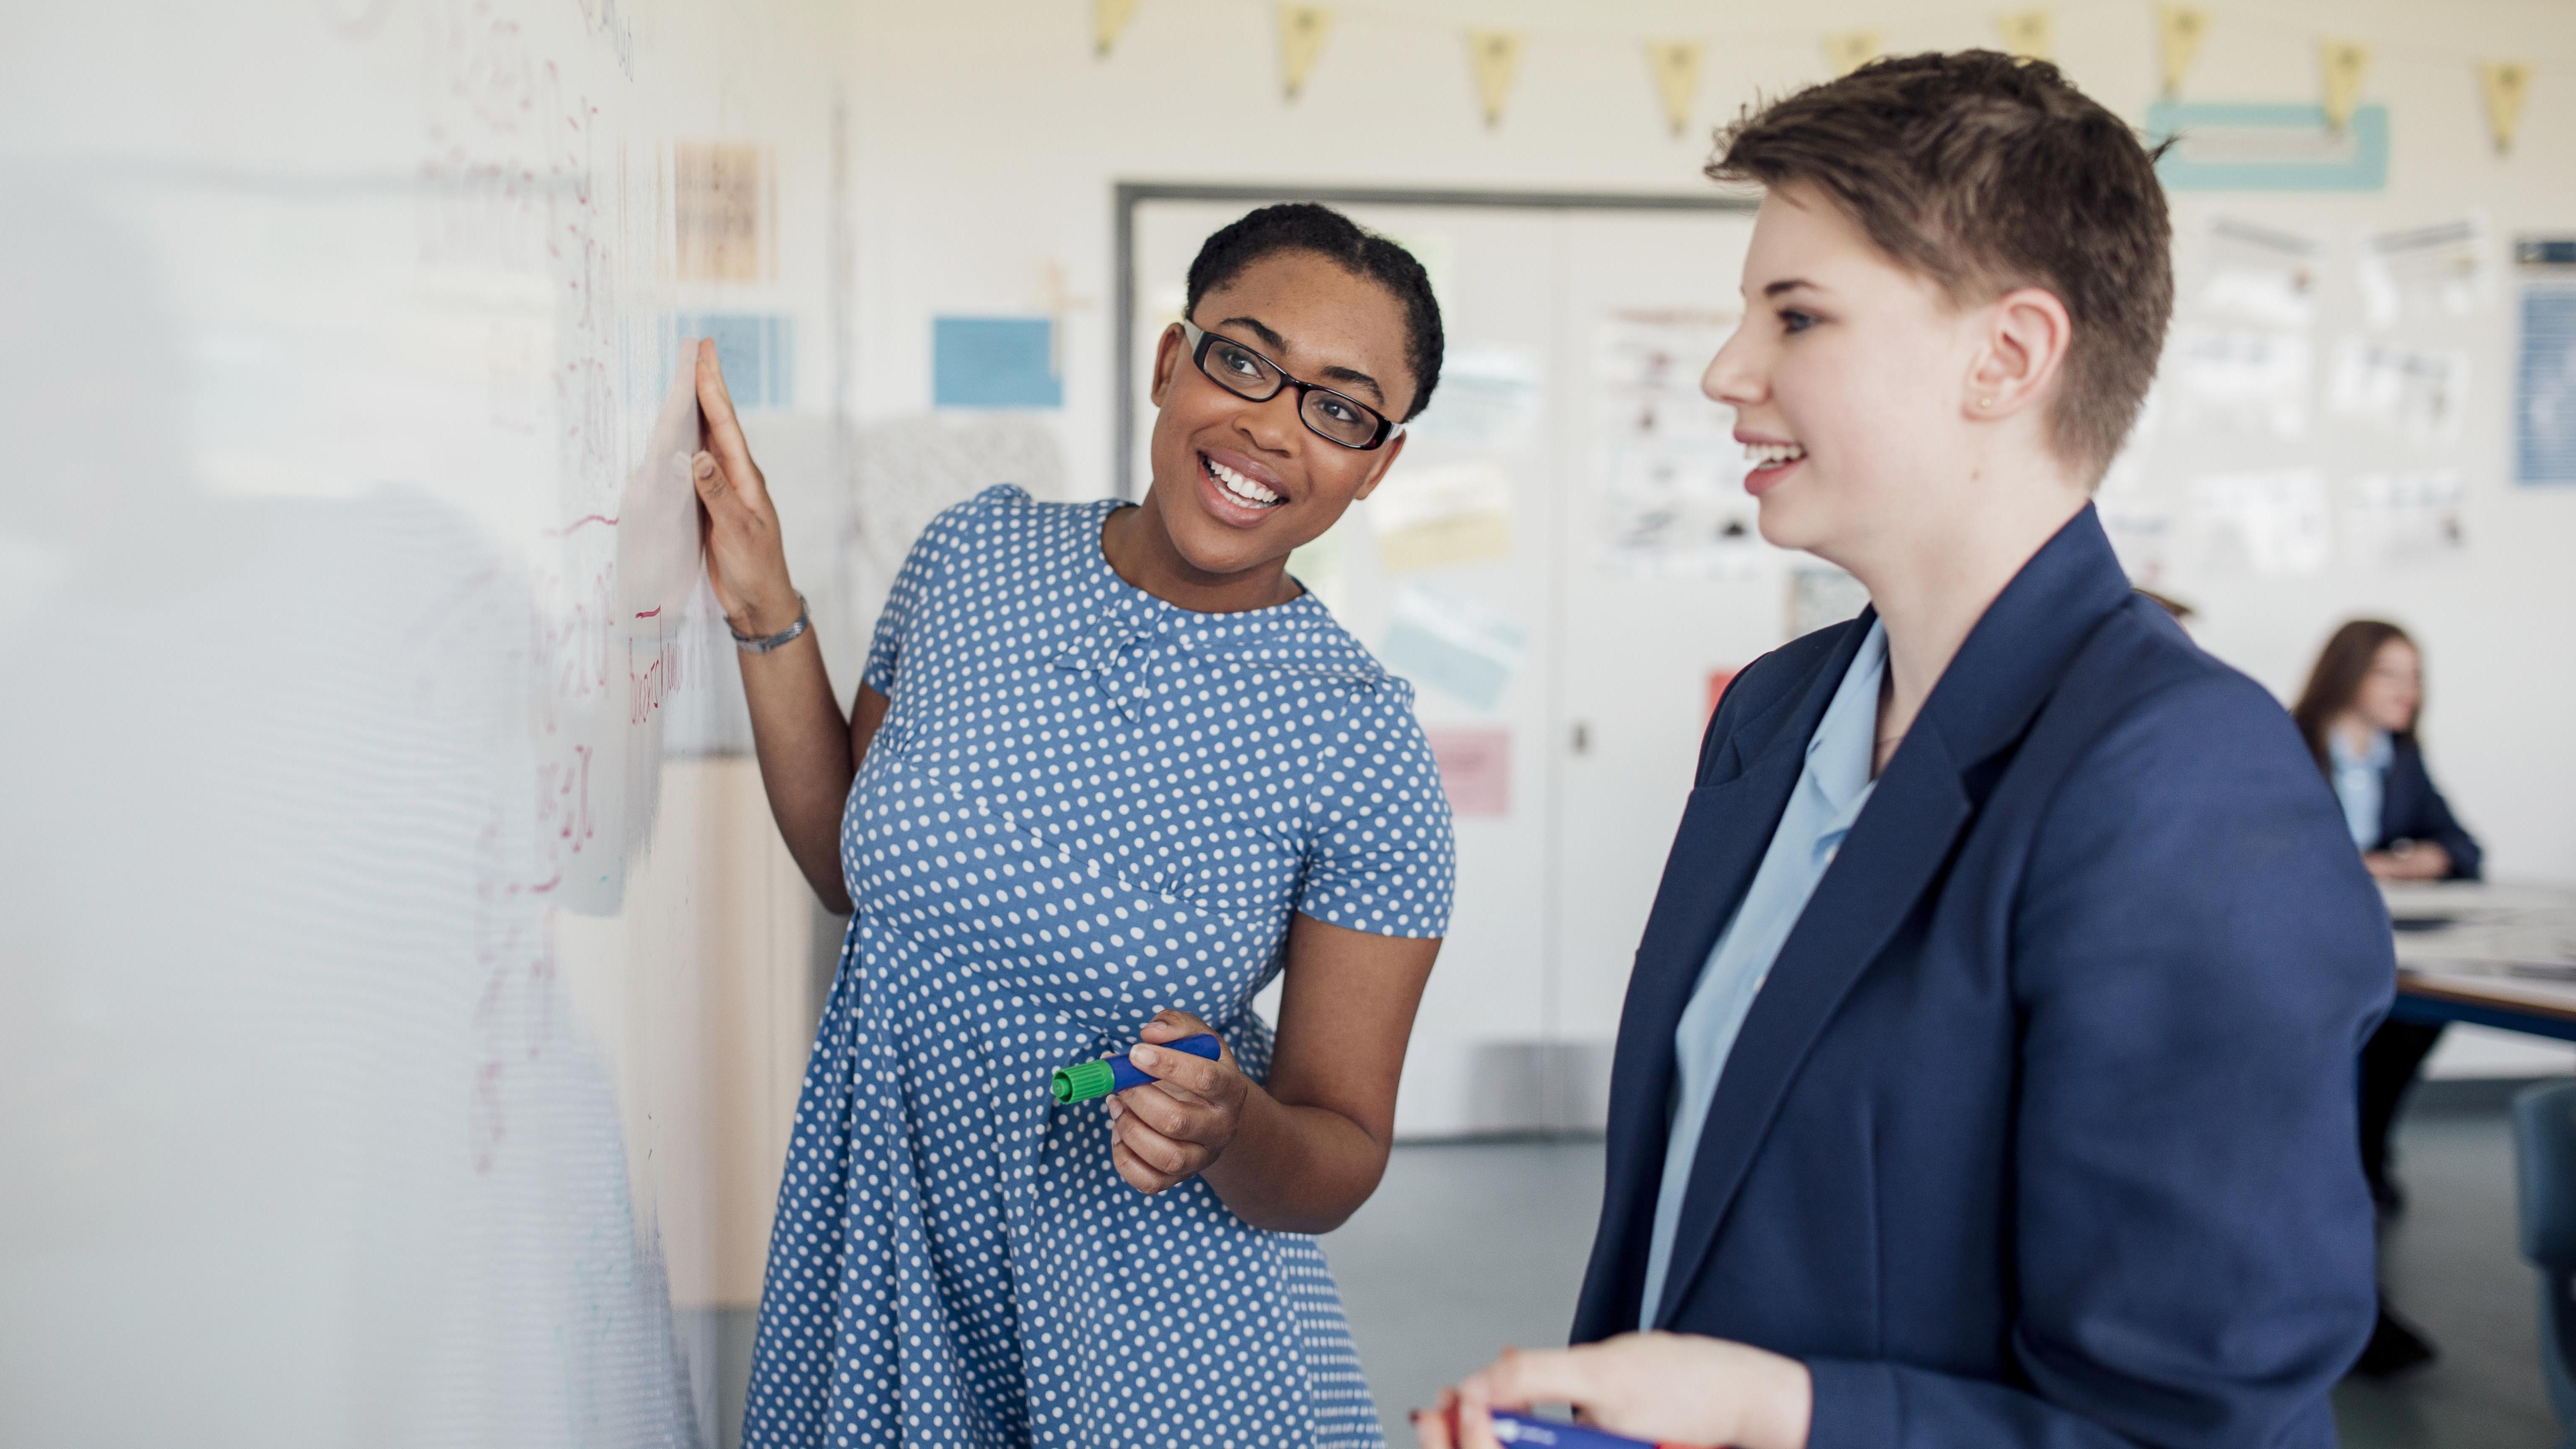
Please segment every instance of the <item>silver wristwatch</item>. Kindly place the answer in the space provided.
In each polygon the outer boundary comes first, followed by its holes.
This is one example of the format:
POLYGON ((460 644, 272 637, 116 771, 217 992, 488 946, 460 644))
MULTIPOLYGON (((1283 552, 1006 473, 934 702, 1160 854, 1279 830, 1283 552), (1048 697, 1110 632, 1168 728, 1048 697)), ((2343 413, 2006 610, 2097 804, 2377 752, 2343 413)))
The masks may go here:
POLYGON ((784 646, 806 633, 811 626, 805 598, 798 592, 799 612, 794 622, 779 632, 763 637, 748 636, 733 628, 728 620, 728 629, 741 652, 752 654, 766 654, 784 646))

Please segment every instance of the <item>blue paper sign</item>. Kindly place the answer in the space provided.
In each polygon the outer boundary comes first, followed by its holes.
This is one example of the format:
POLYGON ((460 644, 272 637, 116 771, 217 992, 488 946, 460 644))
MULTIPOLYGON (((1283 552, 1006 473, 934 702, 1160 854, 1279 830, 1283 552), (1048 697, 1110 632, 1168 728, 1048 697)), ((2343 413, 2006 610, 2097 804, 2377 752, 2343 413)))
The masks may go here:
POLYGON ((2523 484, 2576 484, 2576 285, 2531 285, 2521 296, 2521 331, 2515 401, 2515 480, 2523 484))
POLYGON ((1054 408, 1062 406, 1062 384, 1054 366, 1052 321, 1047 318, 941 317, 934 319, 934 405, 938 407, 987 408, 1054 408))
POLYGON ((2312 104, 2159 102, 2150 106, 2146 127, 2151 144, 2174 140, 2158 166, 2159 177, 2169 190, 2262 191, 2372 191, 2386 188, 2389 152, 2389 117, 2385 105, 2360 105, 2340 131, 2331 125, 2322 106, 2312 104))
POLYGON ((1495 710, 1526 653, 1526 635, 1517 623, 1471 603, 1414 584, 1404 589, 1395 600, 1391 625, 1378 652, 1386 667, 1415 684, 1435 688, 1481 710, 1495 710))
POLYGON ((727 389, 738 409, 786 408, 793 406, 794 356, 792 319, 783 316, 746 314, 681 314, 675 318, 675 336, 682 344, 701 337, 713 339, 727 389))

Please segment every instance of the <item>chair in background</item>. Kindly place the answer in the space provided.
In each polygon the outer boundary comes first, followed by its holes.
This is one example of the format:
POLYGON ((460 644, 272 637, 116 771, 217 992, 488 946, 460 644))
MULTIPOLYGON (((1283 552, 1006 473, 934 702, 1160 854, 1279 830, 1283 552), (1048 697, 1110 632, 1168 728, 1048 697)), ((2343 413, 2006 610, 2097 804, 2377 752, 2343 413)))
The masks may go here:
POLYGON ((2522 1252, 2541 1272, 2540 1318, 2542 1368, 2553 1408, 2567 1434, 2561 1449, 2576 1449, 2576 1081, 2528 1087, 2513 1098, 2522 1252))

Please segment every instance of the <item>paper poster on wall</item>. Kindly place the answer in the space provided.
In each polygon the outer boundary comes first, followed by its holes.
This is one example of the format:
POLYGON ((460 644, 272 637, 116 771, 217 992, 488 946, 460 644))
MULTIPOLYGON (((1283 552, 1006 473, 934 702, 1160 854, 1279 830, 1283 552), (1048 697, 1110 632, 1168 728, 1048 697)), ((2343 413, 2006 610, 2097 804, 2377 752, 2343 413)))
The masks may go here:
POLYGON ((1733 410, 1708 398, 1700 389, 1703 373, 1738 322, 1735 315, 1691 308, 1616 310, 1603 319, 1596 336, 1595 357, 1596 424, 1605 436, 1631 443, 1709 442, 1732 447, 1733 410))
POLYGON ((1514 501, 1510 475, 1497 463, 1476 461, 1444 464, 1394 472, 1366 502, 1365 515, 1375 535, 1383 566, 1392 571, 1410 571, 1506 557, 1512 550, 1514 501))
POLYGON ((1722 701, 1725 693, 1740 670, 1734 666, 1708 670, 1705 676, 1705 706, 1704 719, 1713 715, 1722 701))
POLYGON ((2374 329, 2385 329, 2402 320, 2433 320, 2465 316, 2484 307, 2493 297, 2492 246, 2484 213, 2473 213, 2456 221, 2364 234, 2359 241, 2357 278, 2363 297, 2366 318, 2374 329))
POLYGON ((1505 451, 1525 446, 1534 435, 1542 406, 1540 357, 1536 349, 1500 344, 1452 344, 1443 357, 1439 380, 1430 405, 1406 427, 1414 437, 1505 451))
POLYGON ((2527 284, 2522 294, 2515 402, 2515 480, 2522 484, 2576 484, 2576 285, 2552 281, 2527 284))
POLYGON ((2312 322, 2318 273, 2326 254, 2325 244, 2313 237, 2220 215, 2210 222, 2199 269, 2201 277, 2193 299, 2200 312, 2284 330, 2305 331, 2312 322))
POLYGON ((1595 466, 1601 477, 1601 542, 1597 557, 1606 572, 1646 577, 1719 577, 1744 575, 1776 562, 1782 554, 1760 539, 1757 504, 1742 488, 1747 462, 1730 440, 1723 450, 1632 445, 1607 449, 1595 466))
POLYGON ((1870 602, 1866 589, 1855 577, 1838 567, 1818 561, 1801 562, 1790 572, 1786 594, 1786 630, 1792 639, 1857 616, 1870 602))
POLYGON ((2416 472, 2361 475, 2347 482, 2341 499, 2342 531, 2348 558, 2363 563, 2393 565, 2427 562, 2458 552, 2464 545, 2462 514, 2464 491, 2459 473, 2451 468, 2416 472))
POLYGON ((1053 358, 1053 320, 1046 317, 941 317, 933 319, 933 406, 945 408, 1053 408, 1062 406, 1062 385, 1053 358))
POLYGON ((2337 415, 2371 423, 2395 437, 2422 444, 2454 442, 2460 437, 2467 393, 2468 359, 2464 352, 2411 349, 2357 337, 2344 339, 2336 347, 2326 389, 2327 407, 2337 415))
POLYGON ((768 150, 758 145, 725 143, 680 143, 673 149, 674 214, 677 276, 684 281, 757 282, 775 277, 774 170, 768 150))
POLYGON ((674 336, 681 344, 702 337, 714 340, 726 387, 736 407, 744 410, 788 408, 794 405, 794 319, 777 315, 685 313, 674 318, 674 336))
POLYGON ((1520 625, 1486 608, 1416 583, 1401 589, 1394 603, 1390 628, 1378 652, 1385 666, 1419 686, 1433 688, 1481 710, 1493 710, 1527 654, 1526 634, 1520 625))
POLYGON ((2389 112, 2384 105, 2358 105, 2343 126, 2334 124, 2323 106, 2313 104, 2188 102, 2166 99, 2151 104, 2147 121, 2150 145, 2171 141, 2156 169, 2168 191, 2377 191, 2386 186, 2389 152, 2389 112))
POLYGON ((2322 475, 2315 469, 2295 468, 2212 475, 2193 480, 2190 490, 2196 562, 2201 572, 2276 577, 2312 574, 2325 567, 2332 544, 2327 490, 2322 475))
POLYGON ((2164 363, 2164 394, 2182 427, 2224 432, 2265 433, 2291 440, 2305 435, 2311 389, 2312 347, 2305 335, 2283 331, 2187 323, 2174 327, 2164 363))
POLYGON ((1432 729, 1425 731, 1452 814, 1461 819, 1501 819, 1511 815, 1511 733, 1504 729, 1432 729))
POLYGON ((1656 576, 1704 576, 1742 573, 1780 558, 1759 538, 1755 505, 1741 488, 1749 463, 1733 437, 1733 410, 1711 400, 1699 389, 1703 373, 1736 324, 1734 315, 1691 309, 1613 311, 1596 335, 1592 469, 1598 509, 1596 557, 1607 572, 1656 576))

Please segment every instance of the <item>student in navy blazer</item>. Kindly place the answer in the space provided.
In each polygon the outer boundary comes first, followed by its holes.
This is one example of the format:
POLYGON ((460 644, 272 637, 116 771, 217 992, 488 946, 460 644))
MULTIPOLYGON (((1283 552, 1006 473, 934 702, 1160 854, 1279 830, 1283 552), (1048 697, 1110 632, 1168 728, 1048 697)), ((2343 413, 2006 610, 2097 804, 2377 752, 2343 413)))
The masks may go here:
MULTIPOLYGON (((2339 627, 2322 651, 2292 713, 2315 764, 2335 789, 2352 843, 2373 876, 2390 881, 2476 880, 2482 873, 2482 849, 2457 819, 2428 774, 2416 729, 2424 696, 2420 649, 2401 627, 2385 621, 2358 618, 2339 627)), ((2394 1214, 2403 1208, 2402 1194, 2388 1172, 2389 1139, 2396 1113, 2443 1030, 2442 1024, 2390 1017, 2369 1039, 2360 1057, 2360 1124, 2361 1165, 2381 1211, 2394 1214)), ((2381 1322, 2357 1368, 2384 1376, 2433 1358, 2433 1347, 2383 1306, 2381 1322)))
POLYGON ((1840 562, 1870 589, 1872 609, 1747 666, 1720 702, 1633 970, 1613 1064, 1603 1210, 1567 1351, 1506 1355, 1418 1423, 1425 1445, 1493 1446, 1485 1409, 1564 1401, 1607 1429, 1663 1442, 1744 1446, 2332 1446, 2331 1393, 2373 1322, 2371 1211, 2353 1153, 2352 1054, 2389 1004, 2394 966, 2384 910, 2289 719, 2265 690, 2199 651, 2159 607, 2131 591, 2087 496, 2136 413, 2171 304, 2167 222, 2149 158, 2128 130, 2041 65, 1974 53, 1886 60, 1783 101, 1722 135, 1719 172, 1767 186, 1745 267, 1746 323, 1710 366, 1706 390, 1735 408, 1766 538, 1840 562))

